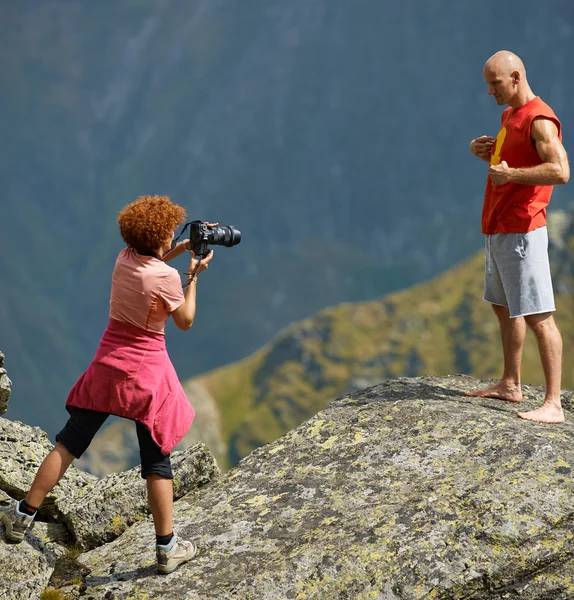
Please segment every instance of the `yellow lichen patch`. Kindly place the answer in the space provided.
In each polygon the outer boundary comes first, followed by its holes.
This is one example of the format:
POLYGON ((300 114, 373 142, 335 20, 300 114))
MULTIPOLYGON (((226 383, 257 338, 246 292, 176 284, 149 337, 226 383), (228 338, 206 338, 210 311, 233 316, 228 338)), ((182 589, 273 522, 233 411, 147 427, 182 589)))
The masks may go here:
POLYGON ((272 478, 275 479, 281 479, 286 476, 289 471, 285 469, 281 469, 272 474, 272 478))
POLYGON ((496 543, 497 544, 493 544, 491 548, 493 554, 497 556, 501 554, 502 550, 500 544, 496 543))
POLYGON ((123 523, 121 519, 118 515, 115 515, 112 520, 111 524, 111 528, 114 533, 119 534, 123 532, 124 528, 123 523))
POLYGON ((269 454, 273 455, 275 454, 284 448, 286 447, 282 444, 279 445, 269 451, 269 454))
POLYGON ((275 502, 287 493, 282 493, 271 498, 264 495, 259 495, 252 498, 243 503, 254 507, 262 506, 267 503, 271 502, 275 502))
POLYGON ((356 445, 366 440, 365 436, 364 436, 362 431, 356 431, 354 437, 353 441, 349 442, 349 445, 352 446, 356 445))
POLYGON ((390 415, 388 415, 384 417, 384 420, 387 421, 392 421, 393 419, 394 418, 390 415))
POLYGON ((308 431, 308 435, 309 437, 313 437, 317 436, 325 422, 327 421, 320 419, 313 424, 313 425, 309 427, 308 431))
POLYGON ((332 436, 319 446, 324 449, 329 449, 333 447, 338 438, 338 436, 332 436))
POLYGON ((269 501, 269 497, 264 495, 258 495, 248 500, 243 504, 246 504, 252 506, 261 506, 265 504, 269 501))

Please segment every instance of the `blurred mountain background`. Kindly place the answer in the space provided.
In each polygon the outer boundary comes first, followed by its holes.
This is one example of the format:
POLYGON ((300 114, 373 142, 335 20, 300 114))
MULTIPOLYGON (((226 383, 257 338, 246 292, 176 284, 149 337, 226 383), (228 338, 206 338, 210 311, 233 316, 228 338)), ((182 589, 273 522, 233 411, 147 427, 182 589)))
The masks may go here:
MULTIPOLYGON (((0 215, 0 344, 13 385, 8 418, 39 426, 52 435, 64 424, 66 393, 90 361, 107 322, 110 275, 122 242, 116 227, 117 211, 141 194, 166 194, 187 208, 189 217, 236 225, 243 233, 242 244, 232 249, 217 248, 212 266, 199 283, 197 320, 189 334, 168 327, 168 348, 180 377, 186 380, 251 355, 289 325, 339 303, 368 301, 428 280, 475 254, 481 248, 480 213, 487 166, 467 152, 471 137, 497 133, 501 111, 487 94, 481 71, 485 60, 498 49, 509 48, 524 58, 532 87, 561 117, 568 151, 574 118, 574 83, 568 75, 574 54, 574 5, 568 0, 507 2, 446 0, 438 4, 409 0, 243 0, 126 0, 122 1, 30 0, 21 3, 0 1, 0 61, 4 82, 0 111, 3 138, 0 173, 3 184, 0 215)), ((265 402, 265 393, 258 391, 259 400, 242 404, 229 394, 221 407, 239 423, 265 402)), ((247 430, 245 439, 230 443, 234 429, 229 425, 222 448, 231 462, 262 437, 247 430)), ((396 364, 391 375, 412 373, 412 364, 434 364, 418 353, 396 364)), ((551 206, 567 210, 572 195, 568 187, 556 189, 551 206)), ((476 374, 473 361, 454 363, 444 355, 443 366, 476 374)), ((383 325, 368 344, 389 344, 383 325)), ((281 414, 291 423, 290 401, 287 394, 281 414)), ((183 272, 187 265, 183 258, 173 264, 183 272)), ((480 302, 480 288, 467 292, 480 302)), ((429 344, 431 354, 444 346, 429 344)))

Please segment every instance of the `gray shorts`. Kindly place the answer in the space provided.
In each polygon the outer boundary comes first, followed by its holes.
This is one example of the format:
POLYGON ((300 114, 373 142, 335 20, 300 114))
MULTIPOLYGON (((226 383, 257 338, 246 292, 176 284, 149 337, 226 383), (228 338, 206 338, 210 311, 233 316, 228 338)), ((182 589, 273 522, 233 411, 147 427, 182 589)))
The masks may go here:
POLYGON ((548 236, 546 227, 542 227, 526 233, 502 233, 486 236, 485 284, 484 289, 484 300, 490 303, 507 307, 511 318, 555 311, 555 304, 548 255, 548 236))

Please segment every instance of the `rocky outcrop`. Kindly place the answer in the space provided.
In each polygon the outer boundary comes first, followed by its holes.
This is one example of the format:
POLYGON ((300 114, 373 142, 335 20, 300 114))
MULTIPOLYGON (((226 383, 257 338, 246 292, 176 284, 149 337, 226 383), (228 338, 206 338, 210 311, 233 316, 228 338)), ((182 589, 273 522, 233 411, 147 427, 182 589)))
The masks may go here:
MULTIPOLYGON (((467 377, 398 379, 340 398, 305 423, 269 445, 258 449, 217 481, 184 497, 176 504, 175 525, 181 535, 194 538, 201 548, 198 557, 166 578, 155 575, 152 530, 149 522, 138 522, 117 539, 78 557, 91 571, 82 584, 61 587, 70 598, 90 597, 94 600, 139 598, 237 599, 318 598, 407 600, 528 598, 532 600, 573 598, 574 590, 574 486, 571 475, 574 453, 571 442, 574 425, 545 426, 520 420, 515 416, 516 406, 496 400, 466 398, 463 392, 481 384, 467 377)), ((539 388, 526 388, 527 408, 540 402, 539 388)), ((568 415, 573 413, 572 393, 563 395, 568 415)))
MULTIPOLYGON (((78 587, 91 570, 76 558, 80 551, 102 545, 115 539, 134 523, 146 520, 149 514, 145 484, 137 469, 122 473, 112 474, 101 480, 71 468, 72 473, 62 487, 58 486, 52 499, 50 514, 55 517, 46 522, 36 521, 25 542, 17 546, 17 551, 9 544, 0 543, 0 571, 3 575, 0 585, 0 598, 9 600, 36 599, 43 588, 67 586, 71 581, 78 587), (70 482, 78 486, 70 486, 70 482)), ((174 499, 179 498, 219 475, 219 470, 213 457, 205 445, 198 444, 184 452, 175 452, 172 457, 172 466, 174 473, 174 499)), ((12 504, 12 498, 0 490, 0 510, 6 510, 12 504)), ((10 443, 0 432, 0 454, 10 443)), ((15 463, 2 463, 6 468, 8 472, 15 463)), ((21 497, 25 494, 18 491, 13 497, 21 497)), ((35 474, 35 469, 30 466, 30 475, 35 474)), ((4 485, 5 478, 0 481, 0 488, 4 485)), ((65 600, 65 596, 60 596, 57 600, 65 600)), ((14 486, 7 486, 13 492, 14 486)))
MULTIPOLYGON (((122 600, 138 598, 275 600, 281 598, 416 600, 497 600, 515 598, 564 600, 574 598, 574 501, 572 423, 550 426, 518 420, 515 405, 491 399, 468 398, 463 393, 484 383, 466 376, 397 379, 337 399, 308 421, 267 446, 259 448, 219 479, 182 497, 175 505, 174 526, 178 534, 198 541, 199 556, 167 577, 156 575, 153 528, 149 518, 134 523, 118 537, 76 557, 85 570, 81 576, 53 578, 50 583, 69 599, 122 600)), ((525 386, 525 409, 540 403, 541 389, 525 386)), ((563 398, 568 418, 574 414, 573 394, 567 392, 563 398)))
POLYGON ((11 393, 11 380, 8 378, 6 370, 4 367, 5 355, 0 351, 0 415, 4 414, 7 410, 9 398, 11 393))
MULTIPOLYGON (((51 589, 58 595, 42 596, 63 600, 67 597, 58 593, 57 588, 72 584, 79 586, 91 571, 76 558, 81 551, 103 545, 115 539, 134 523, 146 520, 149 514, 145 483, 137 469, 121 473, 115 473, 100 479, 71 466, 59 484, 47 498, 41 508, 39 516, 27 534, 25 542, 15 547, 6 543, 0 543, 0 597, 4 600, 38 599, 42 590, 51 589)), ((9 510, 14 500, 25 496, 42 461, 53 447, 45 433, 37 428, 0 418, 0 511, 9 510)), ((220 472, 215 460, 205 445, 198 443, 183 452, 175 452, 172 456, 172 466, 174 473, 174 498, 179 498, 219 476, 220 472)), ((0 372, 0 405, 3 413, 6 409, 11 384, 2 366, 0 372)))

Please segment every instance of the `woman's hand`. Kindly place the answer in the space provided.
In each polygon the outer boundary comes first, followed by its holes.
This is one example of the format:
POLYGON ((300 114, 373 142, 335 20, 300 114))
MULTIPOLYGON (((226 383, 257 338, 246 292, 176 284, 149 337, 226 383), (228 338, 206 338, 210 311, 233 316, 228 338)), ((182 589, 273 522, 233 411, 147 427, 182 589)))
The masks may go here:
POLYGON ((191 250, 191 255, 188 272, 188 281, 194 271, 196 276, 200 273, 208 268, 209 263, 212 259, 213 255, 213 251, 210 251, 208 255, 200 260, 196 258, 195 253, 191 250), (195 270, 198 264, 199 262, 199 266, 195 272, 195 270))

